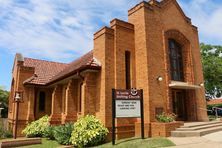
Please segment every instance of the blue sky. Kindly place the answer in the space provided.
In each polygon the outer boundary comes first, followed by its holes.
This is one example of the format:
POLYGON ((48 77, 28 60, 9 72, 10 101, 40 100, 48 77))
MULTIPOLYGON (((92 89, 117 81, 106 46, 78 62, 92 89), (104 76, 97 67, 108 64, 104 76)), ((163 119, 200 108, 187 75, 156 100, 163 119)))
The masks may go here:
MULTIPOLYGON (((43 59, 52 61, 69 62, 80 56, 93 48, 93 33, 105 25, 109 25, 110 20, 117 18, 127 20, 127 10, 142 0, 115 0, 111 1, 103 0, 0 0, 0 86, 4 85, 6 89, 10 89, 11 77, 11 71, 15 53, 19 52, 28 57, 43 59)), ((205 43, 222 45, 222 0, 178 0, 186 15, 191 18, 194 25, 198 26, 199 30, 200 41, 205 43)))

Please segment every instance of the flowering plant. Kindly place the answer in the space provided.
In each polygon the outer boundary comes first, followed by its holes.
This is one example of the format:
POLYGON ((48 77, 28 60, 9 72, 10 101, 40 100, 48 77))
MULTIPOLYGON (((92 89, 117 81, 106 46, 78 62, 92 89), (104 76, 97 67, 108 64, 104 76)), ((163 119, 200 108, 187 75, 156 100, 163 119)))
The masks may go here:
POLYGON ((163 112, 163 113, 156 115, 156 118, 158 122, 168 123, 171 122, 175 121, 175 120, 177 116, 173 113, 167 113, 163 112))

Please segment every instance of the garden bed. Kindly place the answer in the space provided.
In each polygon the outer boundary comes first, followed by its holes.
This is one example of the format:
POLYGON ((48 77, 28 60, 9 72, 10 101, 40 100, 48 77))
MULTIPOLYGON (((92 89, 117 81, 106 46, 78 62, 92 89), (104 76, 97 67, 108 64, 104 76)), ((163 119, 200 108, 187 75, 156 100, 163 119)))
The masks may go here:
POLYGON ((169 137, 171 135, 171 131, 172 131, 181 126, 185 123, 181 121, 173 121, 175 122, 163 123, 159 122, 155 122, 151 123, 151 137, 160 137, 158 136, 165 137, 169 137))
POLYGON ((42 143, 41 138, 19 138, 17 139, 13 139, 1 140, 0 144, 1 148, 16 147, 24 146, 29 145, 40 144, 42 143))

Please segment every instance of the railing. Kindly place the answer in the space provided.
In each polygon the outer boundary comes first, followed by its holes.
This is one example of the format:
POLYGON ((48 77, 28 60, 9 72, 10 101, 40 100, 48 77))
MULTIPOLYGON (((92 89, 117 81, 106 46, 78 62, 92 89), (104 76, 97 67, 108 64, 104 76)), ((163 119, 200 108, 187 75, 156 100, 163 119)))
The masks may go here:
POLYGON ((213 112, 213 110, 209 110, 205 108, 200 108, 199 106, 199 110, 203 110, 213 112))
POLYGON ((204 108, 200 108, 200 107, 197 109, 202 110, 208 111, 212 113, 215 111, 215 115, 217 119, 218 117, 218 110, 222 110, 222 108, 214 107, 212 107, 212 110, 204 108))
POLYGON ((212 111, 215 111, 215 115, 217 119, 218 117, 218 110, 222 110, 222 108, 214 107, 212 107, 212 111))

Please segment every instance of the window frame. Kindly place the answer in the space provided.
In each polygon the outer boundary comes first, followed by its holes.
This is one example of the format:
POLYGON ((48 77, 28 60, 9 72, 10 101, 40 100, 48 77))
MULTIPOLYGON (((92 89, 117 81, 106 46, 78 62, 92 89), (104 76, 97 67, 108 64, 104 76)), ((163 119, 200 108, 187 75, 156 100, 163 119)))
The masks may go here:
POLYGON ((178 42, 173 39, 169 38, 171 39, 168 39, 168 48, 169 54, 170 70, 171 80, 180 81, 184 81, 184 76, 183 55, 182 47, 178 42))

